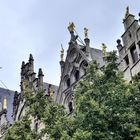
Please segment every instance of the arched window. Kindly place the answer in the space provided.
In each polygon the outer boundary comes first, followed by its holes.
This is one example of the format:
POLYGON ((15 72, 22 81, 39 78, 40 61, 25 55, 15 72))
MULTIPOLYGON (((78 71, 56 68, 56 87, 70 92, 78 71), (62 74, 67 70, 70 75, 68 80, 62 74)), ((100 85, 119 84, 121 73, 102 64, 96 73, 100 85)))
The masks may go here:
POLYGON ((73 105, 71 100, 68 105, 69 110, 70 114, 73 110, 73 105))
POLYGON ((75 75, 75 81, 78 81, 80 77, 79 70, 76 70, 75 75))
POLYGON ((86 60, 83 60, 80 65, 80 76, 81 78, 84 74, 85 76, 86 69, 88 66, 88 64, 86 60))
POLYGON ((70 78, 68 78, 66 82, 67 84, 67 88, 69 88, 71 84, 70 82, 70 78))

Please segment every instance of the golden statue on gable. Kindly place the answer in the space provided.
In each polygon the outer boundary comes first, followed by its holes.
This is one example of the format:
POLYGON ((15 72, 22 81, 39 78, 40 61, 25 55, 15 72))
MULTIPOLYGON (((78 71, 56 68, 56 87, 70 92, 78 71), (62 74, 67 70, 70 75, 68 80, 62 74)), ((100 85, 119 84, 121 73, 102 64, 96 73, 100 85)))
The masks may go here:
POLYGON ((127 5, 126 9, 125 18, 126 19, 130 13, 129 12, 129 7, 127 5))
POLYGON ((69 32, 75 31, 74 30, 75 26, 73 22, 69 22, 69 24, 68 28, 69 32))
POLYGON ((84 30, 84 34, 85 38, 88 38, 88 30, 85 26, 84 30))
POLYGON ((103 57, 105 57, 107 53, 106 50, 107 46, 103 43, 102 44, 102 51, 103 57))

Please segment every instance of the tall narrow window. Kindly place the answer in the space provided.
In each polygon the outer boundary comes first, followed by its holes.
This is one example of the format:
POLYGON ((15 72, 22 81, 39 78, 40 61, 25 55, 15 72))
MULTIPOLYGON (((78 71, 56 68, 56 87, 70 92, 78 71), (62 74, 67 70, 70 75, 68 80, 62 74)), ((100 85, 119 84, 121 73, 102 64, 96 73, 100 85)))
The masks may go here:
POLYGON ((71 100, 68 105, 69 110, 70 114, 73 110, 73 105, 71 100))
POLYGON ((75 80, 78 81, 80 77, 79 74, 79 70, 76 70, 75 75, 75 80))
POLYGON ((138 59, 138 56, 135 44, 130 50, 133 61, 134 64, 138 59))
POLYGON ((69 88, 71 83, 70 82, 70 78, 68 78, 66 82, 67 84, 67 88, 69 88))
POLYGON ((127 54, 124 59, 127 66, 129 65, 129 59, 127 54))

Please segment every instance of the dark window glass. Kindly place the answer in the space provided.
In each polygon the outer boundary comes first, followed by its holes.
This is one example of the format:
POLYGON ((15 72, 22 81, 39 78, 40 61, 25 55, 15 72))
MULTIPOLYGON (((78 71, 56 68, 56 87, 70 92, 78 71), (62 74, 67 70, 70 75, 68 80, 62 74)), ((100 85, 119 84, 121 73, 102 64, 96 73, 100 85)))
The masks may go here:
POLYGON ((68 105, 69 110, 70 114, 73 110, 73 106, 71 100, 68 105))
POLYGON ((80 77, 79 75, 79 71, 77 70, 76 69, 75 76, 75 80, 78 81, 80 77))
POLYGON ((67 81, 67 87, 70 87, 70 78, 68 78, 67 81))
POLYGON ((126 65, 129 65, 129 60, 128 55, 124 58, 126 65))
POLYGON ((131 52, 132 60, 133 58, 133 63, 134 63, 138 60, 138 56, 135 44, 130 50, 131 52))

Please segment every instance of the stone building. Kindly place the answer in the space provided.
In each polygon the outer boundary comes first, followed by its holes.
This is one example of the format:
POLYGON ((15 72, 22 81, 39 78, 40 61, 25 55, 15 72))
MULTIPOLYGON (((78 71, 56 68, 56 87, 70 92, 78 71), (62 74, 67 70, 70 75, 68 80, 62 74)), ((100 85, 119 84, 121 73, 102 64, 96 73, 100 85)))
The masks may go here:
MULTIPOLYGON (((25 107, 26 101, 24 97, 24 94, 26 94, 28 88, 31 92, 31 94, 36 94, 37 91, 43 91, 44 93, 44 97, 50 96, 50 89, 53 93, 53 97, 55 100, 56 96, 55 98, 58 88, 58 87, 54 85, 50 84, 44 82, 43 79, 44 76, 41 68, 39 69, 37 77, 36 78, 36 73, 34 71, 34 60, 32 55, 30 54, 29 60, 26 64, 24 61, 22 62, 21 71, 21 80, 20 89, 20 93, 15 92, 13 106, 13 117, 14 121, 16 121, 21 120, 27 110, 26 105, 25 107)), ((31 116, 32 118, 32 123, 31 125, 32 129, 36 129, 36 130, 40 128, 42 124, 39 123, 36 119, 31 116)))
POLYGON ((127 8, 124 20, 123 19, 124 28, 124 32, 121 37, 122 37, 123 46, 121 43, 121 40, 118 39, 117 42, 118 43, 117 48, 119 53, 120 65, 119 67, 122 72, 123 70, 124 76, 124 78, 129 81, 131 81, 132 77, 138 73, 140 72, 140 26, 138 20, 135 19, 135 16, 129 13, 129 9, 127 6, 127 8))
MULTIPOLYGON (((88 37, 88 33, 86 28, 84 29, 85 31, 85 36, 84 43, 81 39, 79 45, 78 41, 78 35, 75 35, 74 23, 70 23, 69 27, 68 27, 71 37, 69 44, 65 61, 62 58, 60 62, 61 70, 61 78, 56 101, 59 103, 64 105, 70 113, 72 110, 72 100, 74 93, 74 89, 77 82, 82 78, 85 73, 85 69, 89 63, 93 60, 95 60, 100 64, 100 68, 104 66, 105 63, 103 58, 106 54, 106 48, 105 44, 102 44, 102 50, 96 49, 91 47, 90 44, 90 40, 88 37)), ((117 41, 117 47, 119 54, 118 58, 119 66, 120 71, 122 71, 124 75, 124 79, 128 80, 126 81, 131 81, 132 77, 138 73, 140 72, 140 27, 138 21, 133 17, 135 16, 129 13, 129 8, 127 7, 125 15, 125 17, 123 20, 124 28, 124 32, 122 36, 121 35, 123 44, 122 46, 121 41, 119 38, 117 41)), ((62 51, 61 58, 64 54, 62 49, 62 51)))
POLYGON ((90 45, 90 40, 88 37, 88 29, 86 28, 84 28, 84 32, 85 36, 84 43, 81 39, 79 42, 78 35, 75 35, 74 23, 70 23, 70 24, 68 27, 69 33, 70 31, 71 38, 68 44, 69 46, 67 52, 66 60, 64 62, 63 57, 63 52, 64 50, 62 48, 61 55, 61 59, 60 63, 61 71, 61 78, 57 96, 56 101, 57 102, 64 105, 69 112, 71 112, 73 108, 72 107, 72 100, 74 93, 74 89, 76 84, 85 74, 85 70, 88 65, 92 60, 96 60, 99 65, 100 68, 104 66, 105 62, 104 59, 103 59, 106 54, 106 48, 105 44, 102 44, 103 48, 103 51, 95 48, 91 48, 90 45))
POLYGON ((12 117, 13 111, 12 107, 13 109, 13 100, 14 94, 15 92, 4 88, 0 88, 0 140, 2 136, 10 125, 13 123, 13 119, 12 117))

